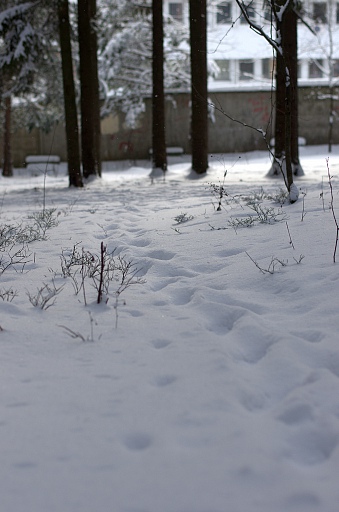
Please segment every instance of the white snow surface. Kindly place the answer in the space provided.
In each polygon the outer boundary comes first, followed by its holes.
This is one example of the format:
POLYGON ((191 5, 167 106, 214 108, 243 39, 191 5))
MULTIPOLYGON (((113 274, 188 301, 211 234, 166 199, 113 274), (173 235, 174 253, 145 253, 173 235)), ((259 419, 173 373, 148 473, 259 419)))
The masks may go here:
MULTIPOLYGON (((281 206, 273 198, 283 186, 282 180, 265 177, 271 163, 263 152, 211 157, 207 177, 190 180, 190 162, 184 158, 172 158, 166 179, 149 180, 150 164, 105 163, 102 179, 91 180, 82 191, 69 187, 64 173, 46 178, 46 208, 54 208, 58 224, 47 231, 47 240, 30 242, 25 268, 10 266, 0 277, 1 293, 11 288, 18 293, 12 301, 0 300, 0 348, 1 354, 0 434, 1 452, 0 481, 1 511, 13 512, 337 512, 339 505, 339 292, 339 262, 333 262, 336 233, 327 174, 325 147, 302 147, 301 160, 306 175, 296 181, 301 194, 296 204, 281 206), (81 293, 75 294, 71 279, 61 276, 60 255, 74 246, 99 255, 102 241, 109 251, 133 261, 145 283, 132 285, 119 296, 117 329, 114 291, 117 285, 113 282, 108 302, 97 305, 95 288, 87 284, 87 307, 81 293), (62 289, 49 309, 34 308, 28 297, 52 281, 62 289), (264 211, 273 208, 276 221, 244 227, 238 225, 255 212, 246 205, 249 199, 260 202, 264 211), (227 169, 221 212, 210 184, 218 185, 227 169)), ((17 170, 14 179, 1 178, 1 227, 33 221, 27 218, 42 212, 44 178, 26 176, 24 170, 17 170)), ((339 146, 329 155, 334 210, 339 217, 339 146)))

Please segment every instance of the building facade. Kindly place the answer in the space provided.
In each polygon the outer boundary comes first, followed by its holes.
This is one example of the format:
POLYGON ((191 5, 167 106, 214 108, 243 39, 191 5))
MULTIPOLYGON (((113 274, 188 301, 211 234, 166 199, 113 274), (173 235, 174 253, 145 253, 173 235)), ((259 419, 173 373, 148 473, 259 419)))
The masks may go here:
MULTIPOLYGON (((265 39, 251 30, 241 12, 236 0, 209 0, 208 5, 207 23, 208 29, 208 59, 210 72, 209 83, 209 91, 239 88, 265 89, 271 86, 274 69, 274 55, 272 49, 265 39)), ((339 3, 331 0, 324 2, 312 2, 308 0, 302 4, 302 15, 308 25, 299 20, 298 27, 298 50, 299 68, 298 72, 300 85, 321 85, 327 83, 331 80, 339 81, 339 3)), ((265 0, 253 0, 247 3, 247 11, 250 18, 271 34, 271 12, 265 0)), ((174 1, 164 0, 164 14, 172 16, 177 23, 188 24, 189 16, 189 0, 174 1)))
MULTIPOLYGON (((235 0, 209 0, 208 5, 208 58, 210 73, 208 86, 211 102, 229 115, 243 122, 268 131, 268 138, 272 127, 272 88, 274 69, 274 55, 270 46, 264 38, 253 32, 246 23, 235 0)), ((308 2, 303 7, 305 18, 312 30, 300 21, 298 25, 299 91, 299 122, 300 136, 304 137, 308 144, 326 144, 328 135, 329 103, 329 85, 339 86, 339 2, 308 2)), ((145 111, 135 128, 127 128, 123 114, 103 119, 101 144, 103 160, 138 159, 148 158, 152 142, 151 135, 151 101, 147 98, 145 111)), ((233 122, 217 109, 215 113, 215 122, 209 122, 209 152, 214 153, 240 152, 266 148, 265 143, 259 133, 233 122)), ((34 154, 49 154, 51 150, 66 161, 66 148, 64 128, 59 124, 55 137, 50 134, 45 134, 36 129, 29 133, 22 129, 13 136, 12 154, 15 166, 24 166, 25 155, 34 154)), ((168 146, 181 146, 186 154, 190 152, 190 96, 188 90, 167 95, 166 108, 166 133, 168 146)), ((189 24, 189 0, 174 1, 164 0, 164 14, 172 17, 174 23, 189 24)), ((270 14, 262 0, 255 0, 248 4, 248 14, 267 31, 271 30, 270 14)), ((339 143, 339 123, 334 122, 334 141, 339 143)), ((334 100, 335 120, 339 118, 339 102, 334 100)))

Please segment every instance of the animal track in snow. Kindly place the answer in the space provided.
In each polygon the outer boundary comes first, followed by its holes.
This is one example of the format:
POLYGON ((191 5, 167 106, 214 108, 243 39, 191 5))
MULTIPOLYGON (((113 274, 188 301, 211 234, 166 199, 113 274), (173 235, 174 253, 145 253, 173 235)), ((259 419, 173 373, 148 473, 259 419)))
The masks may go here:
POLYGON ((159 376, 154 379, 154 382, 157 387, 165 387, 173 383, 177 380, 177 377, 173 375, 168 375, 163 375, 159 376))
POLYGON ((252 412, 267 408, 266 407, 268 397, 262 392, 248 391, 240 390, 239 395, 239 400, 242 405, 247 411, 252 412))
POLYGON ((24 461, 20 462, 13 464, 13 467, 19 469, 31 469, 37 467, 38 465, 37 463, 30 461, 24 461))
POLYGON ((136 237, 130 240, 129 241, 129 245, 137 247, 146 247, 150 245, 151 244, 151 240, 148 239, 141 236, 137 237, 136 237))
POLYGON ((132 451, 142 451, 148 448, 152 443, 152 438, 149 434, 140 432, 135 432, 129 434, 125 436, 124 441, 124 445, 129 449, 132 451))
POLYGON ((322 332, 315 330, 307 330, 303 331, 294 331, 290 333, 292 334, 303 339, 312 343, 319 342, 324 338, 324 334, 322 332))
POLYGON ((160 280, 155 282, 155 283, 152 287, 152 291, 156 292, 159 291, 163 290, 165 288, 169 285, 177 282, 178 280, 178 278, 165 278, 164 280, 160 280))
POLYGON ((291 495, 286 498, 286 510, 303 510, 304 508, 308 510, 312 510, 316 508, 316 510, 320 510, 319 506, 320 506, 319 498, 314 494, 310 492, 298 492, 291 495))
POLYGON ((255 364, 262 360, 268 353, 272 345, 273 345, 279 340, 278 336, 273 334, 253 319, 251 315, 243 315, 243 316, 239 322, 237 332, 238 341, 236 345, 236 350, 234 354, 237 360, 242 360, 247 363, 251 364, 255 364))
POLYGON ((192 299, 194 295, 194 290, 189 290, 191 289, 185 288, 180 287, 173 290, 169 293, 171 297, 171 302, 176 305, 185 305, 189 303, 192 299))
POLYGON ((233 329, 234 325, 241 317, 245 315, 247 311, 241 308, 230 306, 226 304, 212 303, 208 303, 203 305, 202 312, 207 318, 207 322, 206 329, 218 335, 223 335, 227 333, 233 329))
POLYGON ((138 310, 129 310, 128 313, 130 315, 133 317, 140 317, 144 315, 144 313, 138 310))
POLYGON ((164 339, 158 339, 153 341, 152 340, 152 344, 155 349, 162 349, 168 347, 171 343, 171 341, 164 339))
POLYGON ((230 249, 226 249, 220 250, 216 252, 216 255, 223 258, 228 257, 239 255, 239 254, 244 253, 244 249, 237 248, 234 248, 230 249))
POLYGON ((163 260, 167 261, 172 259, 175 257, 175 253, 163 250, 155 250, 150 253, 147 255, 151 258, 159 260, 163 260))
POLYGON ((119 378, 113 375, 105 373, 106 374, 96 374, 93 376, 97 379, 104 380, 119 380, 119 378))
POLYGON ((6 405, 7 408, 17 408, 26 407, 30 404, 27 402, 14 402, 6 405))
POLYGON ((339 377, 339 355, 338 353, 334 353, 332 354, 331 354, 326 364, 325 363, 325 367, 337 377, 339 377))
POLYGON ((153 306, 166 306, 167 304, 167 302, 163 300, 156 300, 153 302, 153 306))
POLYGON ((337 446, 338 444, 338 435, 327 431, 325 429, 319 430, 311 429, 307 431, 298 431, 298 433, 290 438, 289 447, 287 452, 287 456, 296 462, 305 465, 313 465, 322 463, 329 458, 337 446))
POLYGON ((269 349, 273 343, 270 339, 262 339, 259 343, 258 339, 249 338, 242 341, 246 342, 242 344, 240 355, 239 354, 238 359, 242 359, 245 362, 251 364, 255 364, 264 358, 267 354, 269 349))
POLYGON ((137 277, 141 277, 145 276, 153 265, 154 264, 150 261, 146 260, 139 260, 137 265, 138 267, 137 277))
POLYGON ((279 415, 277 419, 288 425, 293 425, 302 423, 309 420, 313 420, 313 412, 312 407, 308 404, 295 404, 286 408, 286 410, 279 415))

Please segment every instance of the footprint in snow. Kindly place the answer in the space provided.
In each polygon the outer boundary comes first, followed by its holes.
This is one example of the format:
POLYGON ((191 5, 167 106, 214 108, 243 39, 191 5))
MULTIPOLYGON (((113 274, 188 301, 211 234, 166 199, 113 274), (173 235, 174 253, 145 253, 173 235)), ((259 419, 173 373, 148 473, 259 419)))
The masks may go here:
POLYGON ((302 465, 309 466, 319 464, 330 458, 332 453, 336 448, 338 444, 338 435, 323 428, 319 429, 312 428, 300 430, 290 438, 287 454, 289 458, 302 465))
POLYGON ((133 317, 140 317, 144 315, 144 313, 138 310, 129 310, 128 313, 133 317))
POLYGON ((136 432, 126 435, 123 441, 125 446, 130 450, 133 451, 141 451, 147 449, 152 443, 152 438, 149 434, 140 432, 136 432))
POLYGON ((163 250, 155 250, 150 253, 149 256, 151 258, 159 260, 166 260, 166 261, 170 260, 175 257, 175 253, 163 250))
POLYGON ((245 250, 246 249, 234 248, 232 249, 223 249, 216 252, 216 254, 218 257, 225 258, 235 256, 240 254, 244 252, 245 250))
POLYGON ((158 387, 165 387, 173 383, 177 380, 177 377, 173 375, 167 374, 169 375, 163 375, 159 376, 154 379, 154 384, 158 387))
POLYGON ((172 290, 170 294, 171 296, 171 302, 174 304, 178 306, 182 306, 187 304, 191 302, 191 301, 194 296, 195 291, 188 288, 177 287, 176 289, 172 290))
POLYGON ((14 468, 23 470, 30 469, 37 467, 39 465, 35 462, 29 461, 24 461, 20 462, 13 464, 14 468))
POLYGON ((158 339, 151 342, 154 348, 157 349, 161 349, 165 348, 171 344, 171 341, 164 339, 158 339))
POLYGON ((141 235, 136 236, 138 237, 133 237, 132 239, 128 241, 130 246, 139 247, 141 248, 149 246, 151 244, 151 240, 147 238, 145 238, 141 235))
POLYGON ((286 510, 298 507, 298 510, 304 508, 310 510, 315 510, 313 509, 319 510, 320 501, 318 497, 314 494, 310 492, 307 491, 303 492, 297 492, 287 497, 286 502, 286 510))
POLYGON ((313 343, 321 342, 325 335, 321 332, 316 330, 306 330, 304 331, 294 331, 290 333, 292 334, 303 339, 308 342, 313 343))
POLYGON ((279 420, 288 425, 294 425, 302 423, 309 420, 313 420, 313 412, 312 407, 308 404, 294 404, 294 405, 287 407, 285 411, 278 416, 278 420, 279 420))

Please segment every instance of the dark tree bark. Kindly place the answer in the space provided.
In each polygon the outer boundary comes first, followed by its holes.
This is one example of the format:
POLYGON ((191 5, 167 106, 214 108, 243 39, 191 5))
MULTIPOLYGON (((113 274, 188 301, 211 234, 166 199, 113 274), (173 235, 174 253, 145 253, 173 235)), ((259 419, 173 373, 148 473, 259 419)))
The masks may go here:
MULTIPOLYGON (((281 42, 281 54, 277 51, 276 90, 275 142, 274 160, 269 175, 280 174, 283 170, 287 188, 289 191, 293 183, 293 175, 304 175, 299 159, 298 107, 297 59, 297 15, 295 11, 295 2, 291 0, 281 16, 277 16, 276 19, 278 36, 280 36, 281 42)), ((278 14, 281 3, 279 0, 276 4, 272 3, 272 7, 278 14)))
POLYGON ((4 103, 5 114, 4 121, 4 128, 3 151, 3 170, 2 175, 5 177, 13 177, 13 167, 11 153, 11 98, 9 95, 4 97, 4 103))
POLYGON ((165 172, 167 168, 166 143, 165 134, 165 109, 164 86, 164 54, 163 41, 164 37, 163 22, 163 0, 152 0, 152 31, 153 37, 152 82, 153 86, 152 93, 152 129, 153 169, 159 169, 165 172))
POLYGON ((333 125, 335 113, 334 106, 334 102, 335 88, 333 84, 332 83, 332 76, 331 78, 331 83, 329 87, 329 100, 330 104, 329 109, 329 118, 328 139, 328 152, 330 153, 332 152, 333 138, 333 125))
POLYGON ((207 25, 206 0, 190 0, 190 37, 191 59, 191 99, 192 107, 191 130, 192 160, 192 169, 199 174, 206 173, 208 166, 208 106, 207 83, 207 25))
POLYGON ((67 151, 69 186, 82 187, 83 185, 81 173, 80 158, 79 135, 77 115, 76 101, 71 44, 68 0, 59 0, 58 5, 58 11, 59 31, 61 54, 63 82, 66 133, 67 151))
POLYGON ((304 174, 299 161, 299 143, 298 114, 298 65, 297 54, 298 50, 297 31, 297 24, 298 18, 295 9, 294 1, 286 13, 284 17, 283 29, 284 53, 286 61, 287 61, 290 74, 290 82, 291 118, 291 133, 290 138, 292 171, 294 175, 299 176, 304 174))
POLYGON ((94 24, 97 14, 97 9, 96 0, 90 0, 89 4, 91 25, 91 58, 93 73, 93 94, 94 116, 94 146, 95 158, 96 174, 101 177, 101 172, 102 168, 101 163, 101 133, 100 110, 99 80, 98 67, 98 61, 97 56, 98 52, 97 35, 94 24))
POLYGON ((284 60, 281 54, 276 54, 276 90, 275 113, 275 147, 274 151, 275 161, 274 174, 278 175, 281 173, 279 162, 282 162, 285 152, 285 94, 286 96, 285 85, 286 80, 285 73, 285 67, 284 60))
POLYGON ((98 119, 100 114, 98 112, 98 96, 95 91, 98 85, 97 70, 96 47, 93 42, 94 41, 93 14, 95 11, 95 0, 78 0, 78 33, 79 45, 80 67, 81 110, 81 141, 83 172, 84 177, 86 178, 92 175, 100 175, 100 157, 98 147, 98 119))

